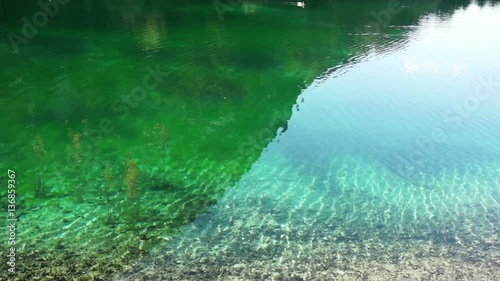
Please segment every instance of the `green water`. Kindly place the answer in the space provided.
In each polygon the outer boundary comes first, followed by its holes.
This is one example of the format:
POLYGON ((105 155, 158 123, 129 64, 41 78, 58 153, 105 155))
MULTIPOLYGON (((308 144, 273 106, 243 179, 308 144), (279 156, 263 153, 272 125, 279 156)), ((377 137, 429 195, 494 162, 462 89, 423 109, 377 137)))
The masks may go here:
MULTIPOLYGON (((37 1, 0 3, 0 128, 1 183, 2 209, 7 210, 7 168, 16 171, 16 274, 8 273, 6 261, 1 264, 1 280, 147 280, 232 280, 493 280, 500 272, 499 224, 500 214, 500 53, 500 7, 496 2, 440 1, 308 1, 303 8, 294 2, 124 1, 70 0, 33 31, 26 25, 41 8, 37 1)), ((8 253, 8 232, 2 242, 2 258, 8 253)))

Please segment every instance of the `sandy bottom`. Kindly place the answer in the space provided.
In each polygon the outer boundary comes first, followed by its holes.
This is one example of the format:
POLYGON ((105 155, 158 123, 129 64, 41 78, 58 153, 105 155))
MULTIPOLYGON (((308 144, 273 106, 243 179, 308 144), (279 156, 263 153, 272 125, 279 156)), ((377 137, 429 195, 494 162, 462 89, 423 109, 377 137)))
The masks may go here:
POLYGON ((127 269, 124 273, 114 277, 113 280, 468 280, 497 280, 500 273, 500 251, 480 252, 452 247, 435 247, 424 245, 411 251, 399 252, 392 248, 404 247, 400 245, 380 251, 395 251, 391 254, 386 252, 376 257, 367 257, 368 253, 359 253, 359 247, 345 244, 341 252, 330 252, 326 249, 313 251, 309 254, 296 258, 267 258, 242 261, 241 257, 205 254, 199 255, 184 255, 166 254, 147 259, 144 264, 127 269))
POLYGON ((500 274, 500 254, 498 242, 463 245, 457 242, 448 242, 432 238, 433 233, 425 237, 400 237, 386 240, 378 238, 365 239, 371 233, 359 234, 354 231, 346 232, 331 226, 317 227, 313 233, 297 231, 275 224, 268 228, 256 222, 251 225, 242 225, 238 228, 226 229, 215 226, 209 236, 207 229, 201 230, 194 225, 180 238, 170 242, 161 250, 142 260, 137 261, 135 265, 127 266, 124 272, 113 276, 112 280, 305 280, 496 280, 500 274))
MULTIPOLYGON (((286 169, 284 164, 277 168, 261 163, 241 179, 237 186, 228 189, 220 200, 198 213, 194 222, 180 221, 183 227, 176 231, 169 229, 166 217, 175 219, 180 216, 168 216, 163 193, 148 193, 143 199, 150 207, 147 212, 137 211, 125 202, 106 206, 105 201, 87 200, 79 204, 54 199, 48 200, 44 206, 26 211, 21 218, 24 222, 18 237, 22 238, 19 250, 18 273, 13 276, 6 275, 6 263, 1 264, 0 280, 255 280, 496 280, 500 273, 500 209, 498 205, 498 192, 494 184, 480 185, 480 181, 470 176, 460 178, 456 172, 429 187, 412 186, 393 175, 357 160, 332 165, 331 172, 307 172, 294 167, 286 169)), ((487 169, 487 175, 490 179, 492 169, 487 169)), ((196 203, 188 208, 200 207, 196 203)))

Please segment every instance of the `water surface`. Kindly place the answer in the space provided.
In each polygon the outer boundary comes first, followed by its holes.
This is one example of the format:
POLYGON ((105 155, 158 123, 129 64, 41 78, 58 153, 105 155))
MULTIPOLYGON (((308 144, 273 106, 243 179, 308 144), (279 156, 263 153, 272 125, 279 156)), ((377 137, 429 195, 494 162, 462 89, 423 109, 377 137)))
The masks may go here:
POLYGON ((389 13, 387 1, 308 3, 303 8, 288 2, 245 2, 227 7, 223 13, 210 2, 137 1, 73 1, 60 7, 58 14, 15 52, 8 34, 23 34, 21 17, 29 18, 40 9, 38 5, 0 4, 1 12, 0 75, 2 113, 0 151, 4 164, 18 173, 18 254, 23 257, 14 280, 25 280, 38 276, 74 276, 80 280, 93 280, 92 275, 126 281, 147 274, 156 280, 358 280, 380 276, 387 280, 472 279, 494 280, 499 271, 498 245, 500 148, 499 36, 500 8, 495 2, 474 2, 406 1, 389 13))

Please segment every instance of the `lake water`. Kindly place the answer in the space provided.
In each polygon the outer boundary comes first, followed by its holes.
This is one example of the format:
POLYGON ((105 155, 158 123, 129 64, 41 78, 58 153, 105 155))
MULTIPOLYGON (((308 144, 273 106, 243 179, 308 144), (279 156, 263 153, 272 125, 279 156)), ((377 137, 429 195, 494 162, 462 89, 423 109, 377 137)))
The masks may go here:
MULTIPOLYGON (((0 102, 2 106, 0 144, 2 209, 7 210, 8 168, 16 174, 16 273, 9 273, 10 264, 1 262, 1 280, 493 280, 500 275, 500 58, 500 3, 485 1, 305 1, 141 1, 53 0, 44 8, 36 1, 0 3, 0 102)), ((7 233, 1 247, 3 258, 10 250, 7 233)))

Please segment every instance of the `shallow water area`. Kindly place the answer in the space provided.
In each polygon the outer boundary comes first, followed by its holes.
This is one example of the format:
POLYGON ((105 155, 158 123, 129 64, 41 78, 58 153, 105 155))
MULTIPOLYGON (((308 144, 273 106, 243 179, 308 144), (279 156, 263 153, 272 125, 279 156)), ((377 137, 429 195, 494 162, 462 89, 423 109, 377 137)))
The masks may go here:
MULTIPOLYGON (((19 45, 17 54, 7 34, 23 34, 21 18, 38 12, 40 6, 0 3, 0 33, 8 40, 0 41, 2 125, 0 155, 7 168, 17 171, 17 274, 8 276, 6 263, 0 267, 6 280, 198 280, 494 280, 500 273, 499 223, 500 217, 500 72, 499 37, 500 6, 495 2, 398 1, 355 1, 304 2, 249 1, 221 6, 201 1, 182 3, 172 1, 118 2, 70 1, 26 43, 19 45)), ((2 189, 2 198, 7 198, 7 188, 2 189)))

